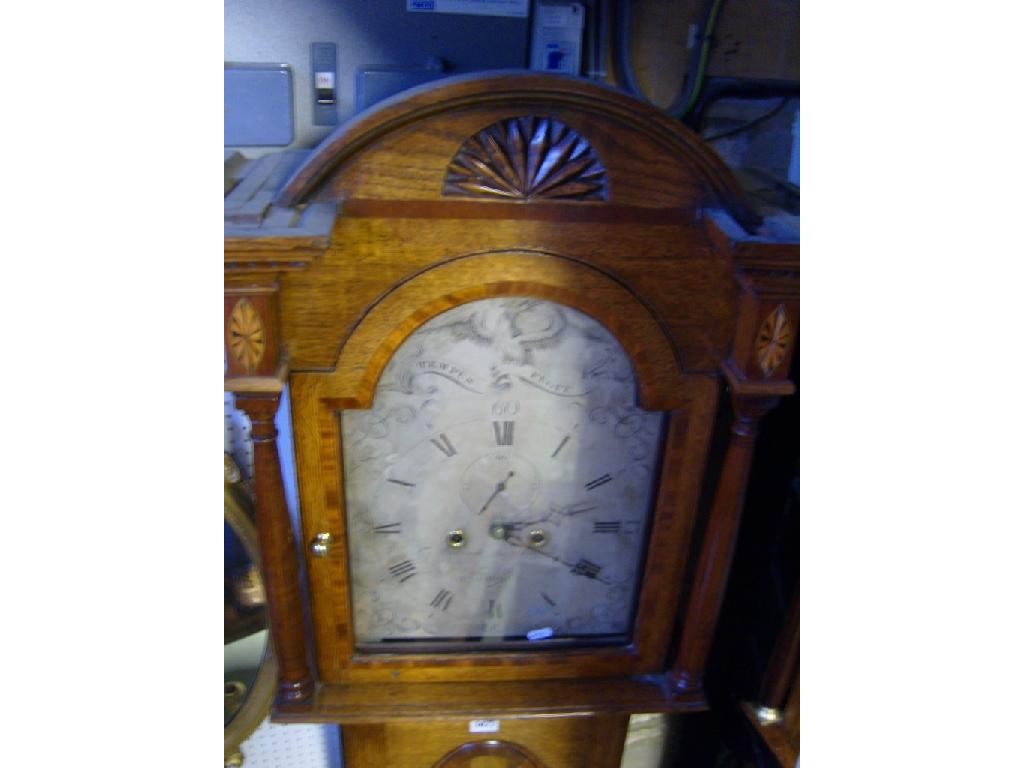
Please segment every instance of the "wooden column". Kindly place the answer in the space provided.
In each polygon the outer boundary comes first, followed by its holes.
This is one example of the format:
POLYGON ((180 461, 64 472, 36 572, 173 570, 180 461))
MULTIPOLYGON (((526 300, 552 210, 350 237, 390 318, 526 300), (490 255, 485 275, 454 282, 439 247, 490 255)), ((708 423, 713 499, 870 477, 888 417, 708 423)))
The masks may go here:
POLYGON ((278 305, 278 284, 274 276, 244 275, 225 280, 224 333, 226 368, 225 389, 235 394, 236 407, 245 412, 251 422, 256 520, 262 570, 274 649, 278 664, 277 703, 295 703, 309 699, 314 691, 307 651, 295 540, 285 498, 276 440, 278 432, 274 421, 288 374, 288 365, 279 342, 278 305))
POLYGON ((778 403, 779 395, 788 394, 769 384, 769 392, 758 386, 750 393, 729 375, 732 386, 732 402, 734 414, 729 443, 716 489, 694 579, 694 587, 687 606, 680 644, 670 677, 677 691, 701 688, 707 660, 725 593, 745 498, 760 418, 778 403))
POLYGON ((717 485, 686 611, 677 655, 669 677, 677 693, 702 689, 705 669, 726 589, 747 490, 747 484, 761 417, 796 389, 789 379, 799 322, 799 245, 795 243, 769 243, 749 236, 724 217, 712 215, 705 219, 709 239, 731 260, 739 294, 738 312, 730 356, 720 366, 729 387, 734 414, 729 443, 717 485))
POLYGON ((303 616, 295 542, 285 499, 276 440, 278 434, 274 421, 280 401, 280 391, 274 392, 236 392, 236 404, 251 420, 251 435, 253 443, 256 522, 259 539, 262 573, 267 594, 267 602, 279 672, 277 698, 279 702, 292 703, 308 700, 313 691, 303 623, 293 618, 303 616))

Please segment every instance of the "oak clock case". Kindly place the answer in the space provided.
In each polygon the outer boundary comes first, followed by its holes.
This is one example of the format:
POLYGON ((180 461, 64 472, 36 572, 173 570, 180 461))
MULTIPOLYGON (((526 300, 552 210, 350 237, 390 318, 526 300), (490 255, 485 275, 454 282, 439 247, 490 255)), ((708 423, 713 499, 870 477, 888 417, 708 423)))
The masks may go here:
POLYGON ((386 652, 576 647, 629 642, 659 461, 663 416, 638 408, 632 364, 616 339, 598 322, 577 310, 548 301, 511 297, 478 300, 437 315, 404 341, 383 372, 370 411, 340 411, 355 643, 357 650, 386 652))
POLYGON ((759 220, 726 167, 696 136, 649 105, 593 83, 535 74, 491 73, 456 78, 409 91, 342 125, 313 152, 253 161, 226 199, 225 343, 229 350, 227 384, 253 424, 257 518, 279 674, 274 716, 278 722, 340 723, 347 762, 354 766, 458 764, 490 739, 465 730, 476 717, 501 720, 498 741, 535 756, 538 765, 617 766, 630 714, 706 709, 703 675, 727 578, 758 421, 792 386, 787 377, 799 315, 797 250, 748 239, 759 220), (286 398, 292 416, 300 526, 288 519, 274 420, 286 398), (719 413, 733 421, 721 459, 709 468, 709 447, 719 413))

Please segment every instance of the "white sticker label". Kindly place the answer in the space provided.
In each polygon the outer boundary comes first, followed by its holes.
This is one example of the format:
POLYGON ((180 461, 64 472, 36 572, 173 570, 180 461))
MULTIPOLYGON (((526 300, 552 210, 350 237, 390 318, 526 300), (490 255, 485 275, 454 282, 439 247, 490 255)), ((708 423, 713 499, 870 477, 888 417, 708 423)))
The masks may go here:
POLYGON ((526 18, 529 14, 529 0, 406 0, 407 11, 499 16, 526 18))
POLYGON ((536 9, 536 22, 542 26, 549 27, 568 27, 581 28, 583 24, 583 15, 579 6, 560 6, 538 5, 536 9))
POLYGON ((333 89, 335 84, 335 72, 314 72, 315 86, 318 89, 333 89))
POLYGON ((470 721, 469 726, 469 733, 495 733, 499 731, 499 720, 490 720, 479 719, 470 721))
POLYGON ((551 637, 554 633, 552 627, 545 627, 529 631, 528 631, 526 636, 528 640, 532 641, 544 639, 551 637))

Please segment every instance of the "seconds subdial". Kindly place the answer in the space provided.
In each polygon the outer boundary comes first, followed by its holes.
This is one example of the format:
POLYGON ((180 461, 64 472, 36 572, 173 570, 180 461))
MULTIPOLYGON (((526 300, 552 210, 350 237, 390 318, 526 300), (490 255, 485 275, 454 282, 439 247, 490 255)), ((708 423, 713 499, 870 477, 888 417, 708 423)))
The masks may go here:
POLYGON ((532 462, 522 456, 507 450, 495 450, 485 454, 471 463, 462 474, 460 482, 460 493, 464 504, 475 515, 496 515, 503 518, 512 515, 518 517, 529 510, 537 493, 538 473, 532 462))

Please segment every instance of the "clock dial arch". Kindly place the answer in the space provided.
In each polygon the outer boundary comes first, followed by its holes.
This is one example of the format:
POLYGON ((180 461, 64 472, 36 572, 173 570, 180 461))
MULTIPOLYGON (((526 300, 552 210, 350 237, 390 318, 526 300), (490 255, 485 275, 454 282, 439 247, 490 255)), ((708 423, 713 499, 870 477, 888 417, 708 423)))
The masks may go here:
MULTIPOLYGON (((638 404, 648 410, 669 410, 685 405, 683 379, 690 337, 665 327, 659 316, 628 287, 611 274, 568 256, 537 250, 502 250, 463 254, 433 266, 390 288, 371 306, 351 332, 339 340, 339 356, 328 388, 344 399, 338 405, 351 408, 370 408, 380 375, 400 344, 427 320, 447 310, 472 301, 499 296, 523 296, 553 301, 593 317, 620 341, 636 372, 638 404)), ((694 316, 694 326, 701 322, 703 317, 694 316)))
POLYGON ((566 644, 628 643, 659 462, 663 414, 638 409, 632 365, 616 338, 589 316, 559 304, 533 298, 503 297, 472 301, 433 317, 397 349, 380 378, 373 409, 344 411, 341 416, 356 644, 366 650, 390 650, 428 640, 434 648, 562 647, 566 644))

